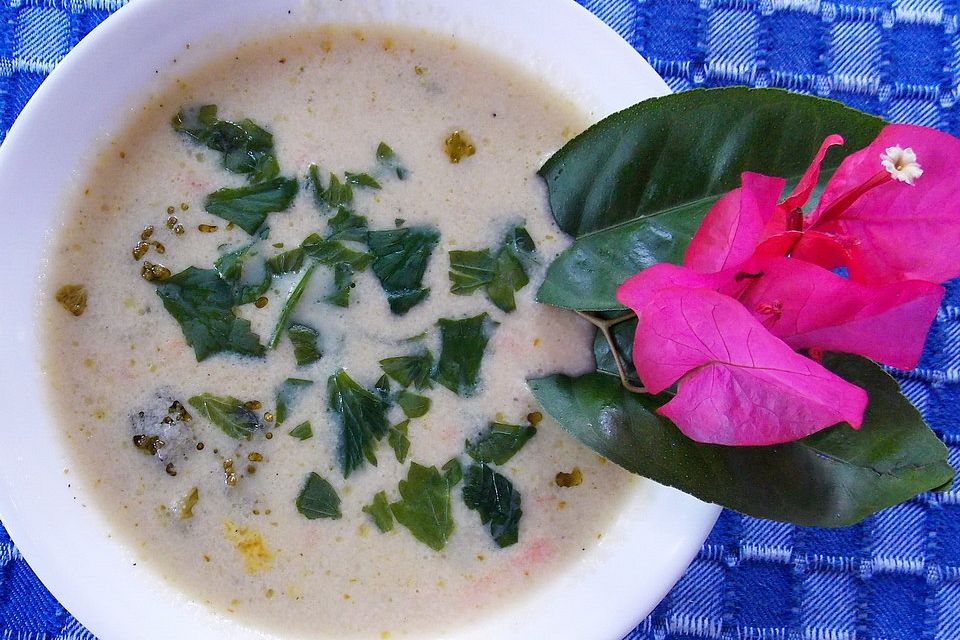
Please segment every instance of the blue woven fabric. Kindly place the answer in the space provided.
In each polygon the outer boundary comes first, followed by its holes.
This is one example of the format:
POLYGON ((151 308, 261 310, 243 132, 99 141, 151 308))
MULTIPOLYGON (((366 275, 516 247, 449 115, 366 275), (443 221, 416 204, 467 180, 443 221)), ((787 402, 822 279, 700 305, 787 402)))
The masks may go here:
MULTIPOLYGON (((658 608, 627 638, 634 640, 752 639, 757 640, 960 640, 960 490, 951 491, 923 496, 843 530, 818 530, 768 522, 726 512, 686 574, 658 608)), ((845 3, 812 0, 580 0, 645 55, 673 89, 734 84, 783 87, 830 97, 894 120, 929 125, 960 135, 960 36, 957 31, 960 0, 854 0, 845 3)), ((77 41, 123 2, 119 0, 0 0, 0 138, 53 66, 77 41)), ((960 467, 960 430, 955 419, 960 393, 960 284, 954 282, 935 323, 919 369, 900 376, 902 385, 950 448, 952 464, 960 467)), ((93 639, 43 588, 0 526, 0 638, 66 640, 93 639)))

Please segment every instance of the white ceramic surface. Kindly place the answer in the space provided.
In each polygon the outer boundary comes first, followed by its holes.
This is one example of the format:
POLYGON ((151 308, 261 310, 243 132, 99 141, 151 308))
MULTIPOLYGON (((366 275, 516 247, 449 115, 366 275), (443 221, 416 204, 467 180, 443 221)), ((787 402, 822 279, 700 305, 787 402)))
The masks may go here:
MULTIPOLYGON (((0 381, 5 400, 5 418, 0 437, 5 462, 0 467, 0 517, 34 570, 60 601, 102 640, 244 639, 281 637, 235 624, 175 591, 112 536, 108 520, 88 503, 64 470, 71 465, 45 405, 36 334, 36 283, 44 268, 43 249, 51 231, 57 227, 58 201, 66 182, 82 168, 84 157, 118 125, 143 96, 225 50, 242 38, 325 23, 398 23, 448 34, 510 57, 571 96, 597 119, 644 98, 669 92, 662 80, 620 37, 571 0, 485 0, 479 3, 456 0, 135 0, 108 19, 69 54, 36 93, 0 147, 0 195, 5 223, 0 240, 0 280, 5 297, 0 312, 0 332, 5 338, 0 381)), ((462 630, 456 640, 556 638, 617 640, 656 605, 683 572, 714 523, 720 509, 651 482, 644 482, 598 549, 512 611, 462 630)))

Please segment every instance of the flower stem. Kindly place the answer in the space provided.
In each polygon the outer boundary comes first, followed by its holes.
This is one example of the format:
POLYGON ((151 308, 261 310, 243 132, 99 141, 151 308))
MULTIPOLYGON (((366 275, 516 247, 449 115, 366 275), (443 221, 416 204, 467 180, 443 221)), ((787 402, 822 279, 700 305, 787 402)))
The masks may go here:
POLYGON ((611 332, 611 327, 636 317, 635 313, 631 312, 609 319, 605 319, 577 310, 576 313, 598 328, 607 342, 609 346, 614 359, 622 386, 628 390, 637 393, 647 393, 645 387, 632 384, 628 379, 623 361, 611 332))

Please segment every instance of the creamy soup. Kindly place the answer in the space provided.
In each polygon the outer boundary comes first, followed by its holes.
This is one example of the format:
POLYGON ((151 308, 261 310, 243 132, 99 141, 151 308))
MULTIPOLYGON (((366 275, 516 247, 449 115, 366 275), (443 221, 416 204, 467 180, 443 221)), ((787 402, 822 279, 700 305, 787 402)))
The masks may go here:
MULTIPOLYGON (((485 616, 501 615, 574 562, 588 561, 634 483, 629 475, 584 448, 539 413, 524 379, 558 371, 587 371, 591 330, 574 316, 533 303, 547 264, 567 243, 549 216, 544 186, 535 172, 546 158, 588 123, 568 100, 504 62, 445 39, 414 32, 326 30, 252 43, 148 100, 116 137, 107 140, 65 204, 64 225, 53 240, 44 287, 45 372, 75 460, 67 478, 104 509, 135 555, 191 597, 241 622, 294 638, 411 637, 448 632, 485 616), (210 318, 175 310, 184 272, 191 266, 214 277, 237 299, 210 318), (239 220, 235 198, 226 213, 210 202, 272 179, 297 191, 289 206, 277 205, 262 224, 239 220), (274 137, 243 157, 226 157, 203 129, 248 119, 274 137), (476 497, 492 477, 518 494, 486 524, 476 497), (419 254, 390 254, 365 231, 415 229, 419 254), (331 243, 362 255, 349 270, 328 256, 331 243), (286 254, 272 278, 263 261, 302 246, 307 255, 286 254), (398 291, 393 276, 417 280, 417 263, 426 267, 412 291, 398 291), (198 338, 211 324, 228 324, 233 336, 198 338), (209 271, 232 252, 238 266, 232 273, 209 271), (449 273, 452 261, 460 265, 460 287, 449 273), (508 441, 507 452, 477 453, 508 441), (305 340, 296 354, 291 333, 305 340), (471 272, 470 258, 487 265, 471 272)), ((199 291, 189 305, 215 304, 215 291, 199 291)), ((377 235, 381 244, 397 241, 397 232, 377 235)))

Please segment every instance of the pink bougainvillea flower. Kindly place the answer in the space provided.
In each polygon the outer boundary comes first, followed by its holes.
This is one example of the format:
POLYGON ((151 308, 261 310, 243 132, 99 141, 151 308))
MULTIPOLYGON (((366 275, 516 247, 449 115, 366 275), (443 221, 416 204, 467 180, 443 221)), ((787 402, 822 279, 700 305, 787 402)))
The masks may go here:
POLYGON ((858 428, 867 402, 866 392, 794 351, 767 331, 738 301, 713 290, 674 286, 659 290, 652 301, 635 300, 630 279, 622 286, 618 296, 624 304, 639 303, 634 358, 639 375, 650 392, 656 393, 679 381, 676 396, 657 411, 669 418, 689 437, 700 442, 731 445, 766 445, 795 440, 842 421, 858 428))

